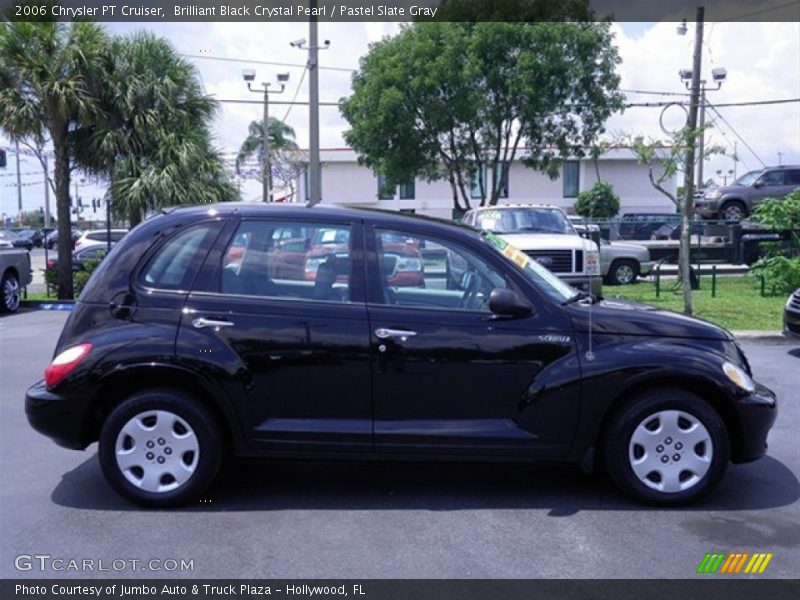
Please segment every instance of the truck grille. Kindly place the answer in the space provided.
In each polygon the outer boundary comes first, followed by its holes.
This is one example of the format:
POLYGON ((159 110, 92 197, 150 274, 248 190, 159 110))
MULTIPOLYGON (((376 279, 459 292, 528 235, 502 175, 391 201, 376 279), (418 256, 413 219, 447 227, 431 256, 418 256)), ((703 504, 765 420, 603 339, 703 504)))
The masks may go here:
POLYGON ((790 303, 791 308, 795 309, 800 311, 800 291, 798 291, 793 294, 791 298, 790 303))
MULTIPOLYGON (((557 273, 569 273, 573 272, 573 250, 530 250, 525 253, 530 257, 538 262, 552 272, 557 273)), ((581 255, 580 261, 583 262, 581 255)))

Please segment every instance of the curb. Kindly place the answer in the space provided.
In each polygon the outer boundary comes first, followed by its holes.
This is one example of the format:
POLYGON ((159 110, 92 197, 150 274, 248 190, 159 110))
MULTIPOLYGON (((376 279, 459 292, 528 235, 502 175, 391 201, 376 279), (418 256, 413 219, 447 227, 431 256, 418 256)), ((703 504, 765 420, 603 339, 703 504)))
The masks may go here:
POLYGON ((769 342, 788 343, 796 342, 800 346, 800 340, 785 335, 778 331, 733 331, 731 332, 736 340, 747 341, 769 342))

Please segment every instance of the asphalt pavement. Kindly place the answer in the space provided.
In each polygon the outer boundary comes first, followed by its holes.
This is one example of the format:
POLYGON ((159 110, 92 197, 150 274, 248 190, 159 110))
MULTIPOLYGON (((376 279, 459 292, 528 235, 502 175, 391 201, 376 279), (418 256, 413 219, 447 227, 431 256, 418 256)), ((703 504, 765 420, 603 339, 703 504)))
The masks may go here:
POLYGON ((584 475, 578 469, 517 465, 381 463, 231 463, 201 504, 165 511, 145 510, 121 500, 102 479, 94 445, 83 453, 62 449, 27 426, 22 399, 26 387, 41 377, 67 313, 27 310, 0 320, 0 577, 372 578, 696 578, 695 570, 707 552, 768 552, 775 553, 763 577, 797 578, 800 574, 800 346, 787 343, 743 343, 757 378, 778 392, 781 412, 769 439, 770 455, 752 464, 731 466, 716 493, 698 505, 676 509, 653 508, 631 502, 606 481, 584 475), (72 571, 63 560, 92 561, 93 571, 72 571), (50 559, 24 558, 46 554, 50 559))

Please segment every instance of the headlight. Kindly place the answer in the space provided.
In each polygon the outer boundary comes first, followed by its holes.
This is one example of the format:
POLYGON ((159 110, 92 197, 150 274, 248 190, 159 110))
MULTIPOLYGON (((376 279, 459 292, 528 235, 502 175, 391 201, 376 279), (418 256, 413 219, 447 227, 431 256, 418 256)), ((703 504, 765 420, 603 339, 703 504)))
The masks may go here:
POLYGON ((400 257, 397 261, 396 271, 401 272, 417 272, 422 271, 422 263, 420 259, 416 258, 400 257))
POLYGON ((588 275, 592 276, 596 276, 600 275, 600 265, 599 252, 595 251, 587 251, 585 256, 586 266, 586 271, 588 275))
POLYGON ((720 189, 715 189, 714 190, 710 190, 704 193, 704 197, 705 199, 714 200, 720 198, 722 194, 720 189))
POLYGON ((740 367, 726 361, 723 365, 723 370, 728 379, 740 388, 748 392, 752 392, 755 391, 755 384, 749 375, 740 367))

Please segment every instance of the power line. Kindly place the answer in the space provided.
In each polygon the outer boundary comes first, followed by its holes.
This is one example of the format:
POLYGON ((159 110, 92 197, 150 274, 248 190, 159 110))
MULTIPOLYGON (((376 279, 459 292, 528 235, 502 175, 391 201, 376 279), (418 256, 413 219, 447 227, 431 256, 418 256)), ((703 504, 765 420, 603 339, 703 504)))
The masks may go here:
MULTIPOLYGON (((297 63, 291 63, 259 60, 227 57, 220 57, 189 54, 183 54, 184 57, 199 60, 207 60, 225 62, 253 64, 299 68, 304 68, 308 65, 297 63)), ((347 72, 355 72, 356 69, 342 67, 326 66, 318 66, 319 69, 324 70, 347 72)))
MULTIPOLYGON (((263 101, 259 100, 226 99, 215 99, 216 101, 221 103, 244 104, 263 105, 263 101)), ((311 103, 307 101, 274 101, 270 100, 270 105, 308 105, 311 103)), ((326 102, 322 101, 318 103, 321 106, 333 106, 337 107, 340 106, 340 102, 326 102)))
POLYGON ((716 22, 721 23, 734 21, 756 15, 777 10, 788 7, 793 5, 800 4, 800 0, 794 0, 784 4, 755 11, 748 13, 742 14, 726 19, 721 19, 716 22))
POLYGON ((294 105, 303 82, 306 74, 308 70, 307 66, 303 71, 294 94, 292 98, 291 103, 287 109, 282 121, 285 124, 292 109, 294 105))
POLYGON ((721 114, 713 104, 707 102, 707 106, 716 114, 737 137, 753 155, 762 165, 764 168, 766 165, 762 159, 758 156, 752 148, 733 127, 721 114))
POLYGON ((648 90, 639 90, 625 89, 617 90, 624 93, 647 94, 651 95, 672 96, 689 96, 689 93, 673 92, 654 91, 648 90))
MULTIPOLYGON (((716 107, 753 106, 783 104, 800 102, 800 98, 791 98, 789 99, 777 99, 757 101, 752 101, 725 103, 717 104, 716 107)), ((662 107, 674 104, 682 105, 685 103, 675 102, 668 102, 665 101, 661 102, 630 103, 623 105, 627 108, 634 107, 662 107)), ((710 105, 707 100, 707 105, 710 105)))

